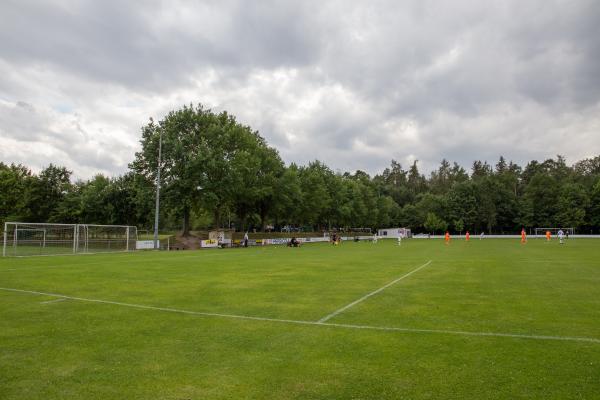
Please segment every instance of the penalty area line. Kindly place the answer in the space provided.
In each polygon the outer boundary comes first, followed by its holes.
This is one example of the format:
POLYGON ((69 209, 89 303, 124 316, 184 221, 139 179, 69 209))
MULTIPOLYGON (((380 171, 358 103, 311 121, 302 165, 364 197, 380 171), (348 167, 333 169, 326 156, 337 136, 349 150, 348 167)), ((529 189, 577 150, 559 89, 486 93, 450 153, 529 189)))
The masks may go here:
POLYGON ((486 337, 514 338, 519 339, 564 341, 581 342, 600 344, 600 339, 596 338, 543 335, 535 335, 489 332, 460 331, 393 327, 346 324, 309 321, 250 316, 216 313, 202 312, 187 310, 136 304, 105 300, 84 298, 59 294, 11 288, 4 288, 0 287, 1 291, 47 296, 78 301, 114 305, 139 309, 159 311, 181 314, 232 319, 249 320, 300 325, 317 326, 358 330, 365 330, 395 332, 435 334, 486 337))
POLYGON ((427 267, 433 260, 429 260, 429 261, 422 265, 416 268, 404 275, 398 278, 378 289, 364 296, 345 306, 322 318, 317 322, 323 323, 336 316, 346 310, 365 300, 374 295, 382 291, 407 277, 423 268, 427 267))

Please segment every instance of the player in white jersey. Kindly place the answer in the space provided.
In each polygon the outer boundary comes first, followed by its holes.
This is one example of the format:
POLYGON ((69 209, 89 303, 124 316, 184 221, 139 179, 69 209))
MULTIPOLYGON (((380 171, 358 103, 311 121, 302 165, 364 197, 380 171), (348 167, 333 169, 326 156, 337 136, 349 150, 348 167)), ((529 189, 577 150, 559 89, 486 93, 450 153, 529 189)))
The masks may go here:
POLYGON ((559 239, 559 243, 562 244, 564 243, 564 232, 560 229, 557 234, 559 239))
POLYGON ((398 240, 398 244, 400 247, 402 240, 402 235, 399 235, 397 239, 398 240))
POLYGON ((372 239, 372 244, 377 244, 378 240, 378 236, 375 232, 375 234, 373 234, 372 239))

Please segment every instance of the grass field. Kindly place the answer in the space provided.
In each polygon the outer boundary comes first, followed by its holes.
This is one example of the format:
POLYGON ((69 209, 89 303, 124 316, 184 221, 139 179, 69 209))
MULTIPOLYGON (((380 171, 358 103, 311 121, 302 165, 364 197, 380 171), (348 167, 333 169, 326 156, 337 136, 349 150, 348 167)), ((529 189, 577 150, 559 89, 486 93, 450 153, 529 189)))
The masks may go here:
POLYGON ((346 243, 338 247, 317 243, 299 248, 274 247, 187 252, 153 252, 11 259, 0 259, 0 399, 241 399, 589 399, 600 398, 600 240, 571 240, 565 245, 534 240, 523 246, 517 240, 501 239, 444 244, 437 240, 407 240, 399 248, 393 241, 346 243))

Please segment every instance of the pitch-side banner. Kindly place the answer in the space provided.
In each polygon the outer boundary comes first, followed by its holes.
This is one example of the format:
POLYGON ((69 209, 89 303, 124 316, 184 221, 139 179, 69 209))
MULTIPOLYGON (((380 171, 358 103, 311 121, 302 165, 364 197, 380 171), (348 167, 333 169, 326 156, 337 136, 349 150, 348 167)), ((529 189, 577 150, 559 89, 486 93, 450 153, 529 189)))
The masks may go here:
MULTIPOLYGON (((153 240, 145 240, 139 241, 140 240, 136 241, 136 249, 139 250, 150 249, 154 249, 154 244, 153 240)), ((160 247, 160 241, 159 243, 159 249, 160 247)))
MULTIPOLYGON (((292 239, 290 238, 274 238, 272 239, 265 239, 264 238, 263 243, 267 245, 275 245, 286 244, 292 239)), ((306 238, 297 238, 298 241, 302 243, 326 242, 328 242, 330 238, 324 237, 310 237, 306 238)))
POLYGON ((309 237, 307 238, 300 238, 299 240, 303 242, 328 242, 330 238, 326 237, 309 237))

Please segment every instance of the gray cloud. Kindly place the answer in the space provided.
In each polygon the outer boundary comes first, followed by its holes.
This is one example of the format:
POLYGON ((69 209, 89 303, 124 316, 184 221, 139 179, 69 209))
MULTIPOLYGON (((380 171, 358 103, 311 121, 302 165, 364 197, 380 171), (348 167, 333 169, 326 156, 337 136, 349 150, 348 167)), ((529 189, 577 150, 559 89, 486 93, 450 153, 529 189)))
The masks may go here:
POLYGON ((468 166, 475 159, 496 160, 500 154, 519 162, 564 154, 571 161, 600 153, 600 3, 595 1, 459 2, 426 1, 320 2, 263 1, 137 2, 57 0, 53 2, 9 1, 0 3, 0 161, 24 163, 38 169, 51 162, 66 165, 83 178, 98 172, 117 174, 124 172, 138 145, 140 127, 152 116, 158 118, 180 105, 200 102, 218 111, 224 109, 261 132, 288 162, 305 163, 318 157, 334 169, 380 171, 394 158, 406 165, 418 158, 426 171, 432 169, 443 157, 468 166))

